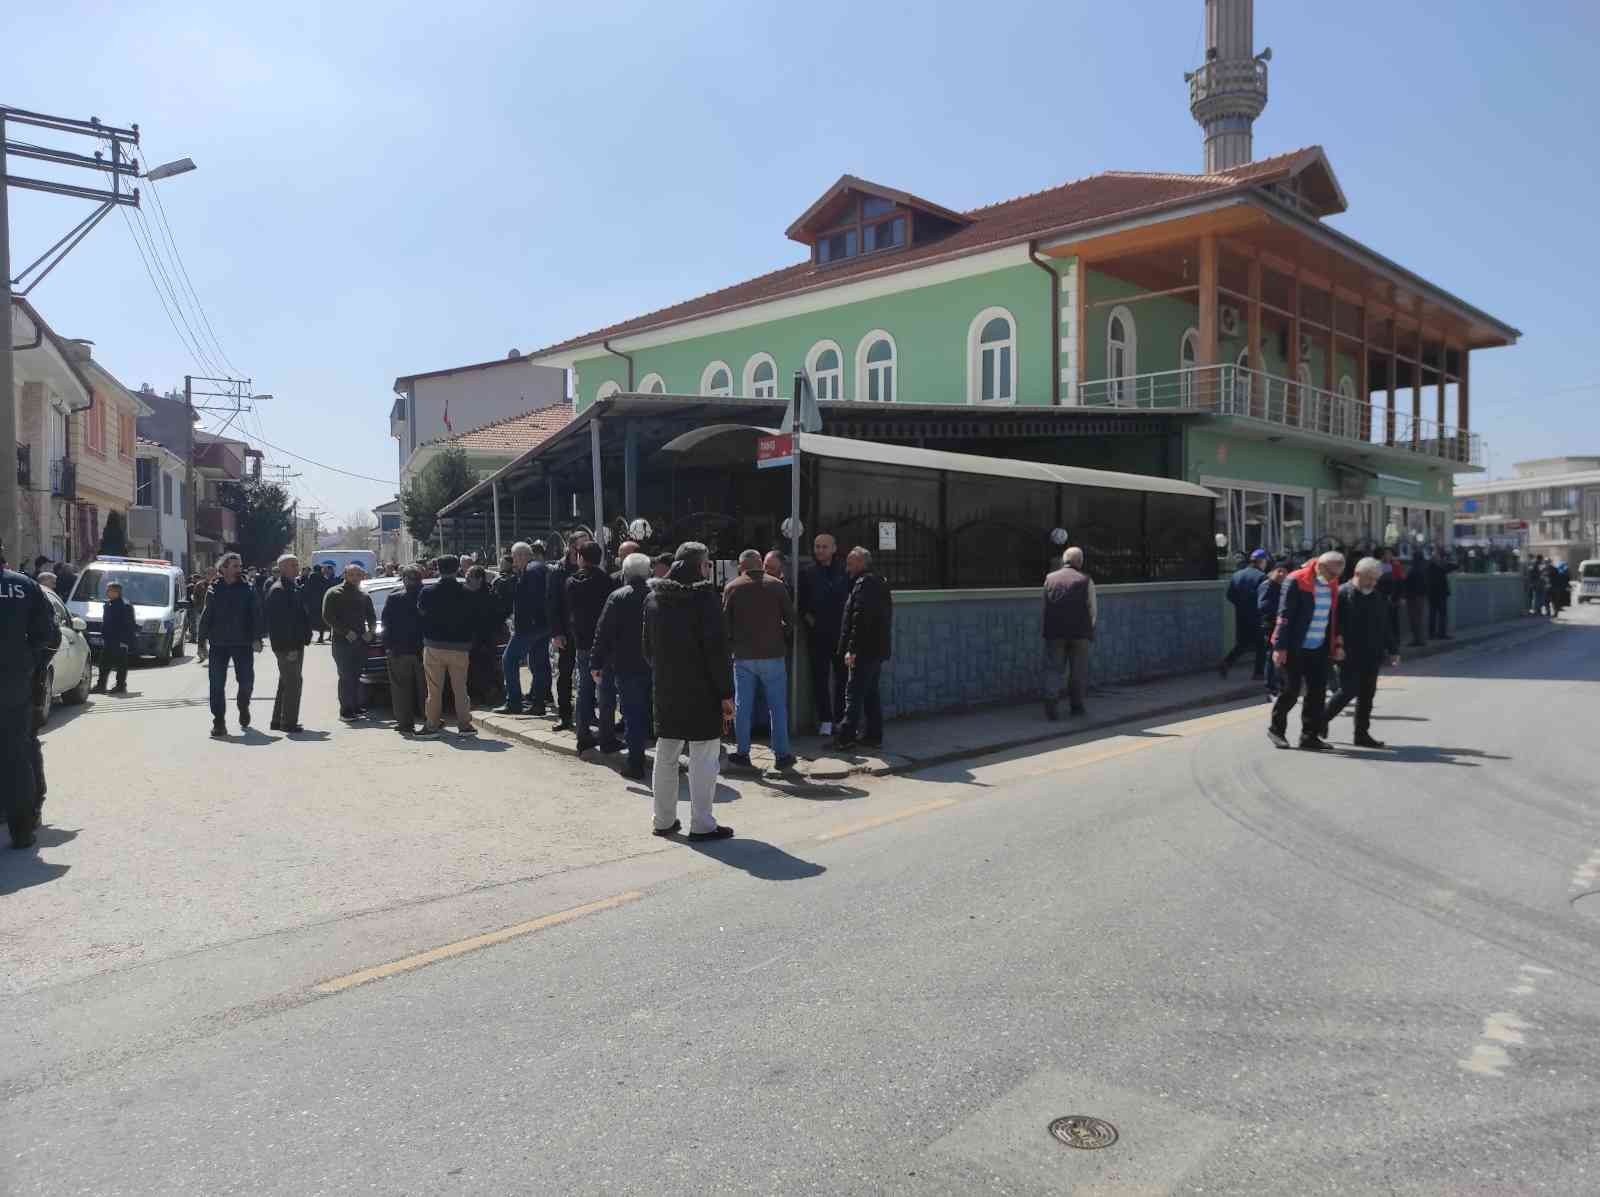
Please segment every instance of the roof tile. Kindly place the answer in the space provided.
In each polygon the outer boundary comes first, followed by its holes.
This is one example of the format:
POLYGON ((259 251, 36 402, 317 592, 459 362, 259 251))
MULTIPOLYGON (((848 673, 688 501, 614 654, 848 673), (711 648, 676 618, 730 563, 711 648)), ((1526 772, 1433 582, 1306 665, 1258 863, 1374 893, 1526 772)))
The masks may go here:
POLYGON ((440 438, 426 443, 434 445, 449 444, 471 451, 519 455, 541 443, 570 423, 575 414, 574 405, 568 401, 499 420, 451 437, 440 438))

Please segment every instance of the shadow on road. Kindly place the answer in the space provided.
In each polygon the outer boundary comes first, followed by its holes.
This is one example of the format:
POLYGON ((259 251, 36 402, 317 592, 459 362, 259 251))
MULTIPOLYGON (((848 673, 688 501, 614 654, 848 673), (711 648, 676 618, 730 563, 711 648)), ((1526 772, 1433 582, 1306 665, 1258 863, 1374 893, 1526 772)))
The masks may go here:
POLYGON ((8 837, 6 849, 0 853, 0 895, 9 894, 58 879, 71 869, 69 865, 45 862, 37 856, 37 850, 58 846, 76 838, 78 830, 55 828, 47 825, 36 832, 36 843, 31 849, 11 851, 8 837))
POLYGON ((1338 750, 1342 755, 1377 761, 1389 761, 1408 764, 1440 764, 1474 768, 1480 767, 1477 761, 1505 761, 1514 759, 1509 756, 1485 752, 1477 749, 1414 745, 1392 746, 1385 750, 1362 750, 1340 745, 1338 750))
POLYGON ((758 879, 774 881, 795 881, 819 876, 826 871, 825 866, 799 858, 772 844, 761 840, 733 838, 719 841, 687 842, 687 846, 698 853, 727 866, 739 869, 758 879))

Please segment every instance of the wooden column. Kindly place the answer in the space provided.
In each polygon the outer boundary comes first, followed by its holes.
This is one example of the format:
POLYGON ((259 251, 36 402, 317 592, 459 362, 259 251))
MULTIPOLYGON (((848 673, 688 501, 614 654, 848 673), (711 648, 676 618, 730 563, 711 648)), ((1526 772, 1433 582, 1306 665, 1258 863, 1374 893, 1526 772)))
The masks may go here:
MULTIPOLYGON (((1199 240, 1198 253, 1199 355, 1198 366, 1213 367, 1217 364, 1218 342, 1218 289, 1219 270, 1217 241, 1215 234, 1203 234, 1199 240)), ((1203 383, 1198 388, 1197 402, 1202 406, 1219 407, 1221 399, 1221 390, 1215 369, 1202 372, 1203 383)))
POLYGON ((1436 419, 1438 438, 1442 441, 1446 424, 1446 411, 1447 377, 1445 369, 1448 349, 1447 343, 1442 337, 1439 344, 1439 365, 1436 398, 1437 415, 1436 419))
POLYGON ((1300 316, 1300 298, 1298 273, 1290 276, 1290 305, 1292 313, 1290 327, 1287 368, 1293 397, 1292 411, 1286 411, 1286 421, 1293 423, 1303 423, 1306 398, 1301 392, 1299 380, 1301 327, 1300 316))
POLYGON ((1266 378, 1262 356, 1261 267, 1259 259, 1252 257, 1248 264, 1248 298, 1247 335, 1248 361, 1254 376, 1251 385, 1250 414, 1270 417, 1267 407, 1271 397, 1264 390, 1266 378))
POLYGON ((1385 428, 1385 443, 1390 446, 1394 445, 1396 432, 1397 414, 1397 360, 1396 356, 1398 327, 1392 315, 1388 321, 1389 330, 1387 394, 1387 404, 1385 428))
POLYGON ((1460 371, 1458 381, 1458 460, 1471 463, 1471 438, 1469 422, 1469 385, 1468 370, 1469 352, 1464 344, 1460 350, 1460 371))
POLYGON ((1418 446, 1421 439, 1420 430, 1422 382, 1422 369, 1421 362, 1423 338, 1422 327, 1419 320, 1417 327, 1413 371, 1411 426, 1411 443, 1414 449, 1418 446))
POLYGON ((1361 423, 1361 439, 1370 442, 1372 438, 1372 413, 1369 362, 1368 327, 1368 309, 1364 302, 1360 309, 1361 333, 1359 352, 1357 385, 1360 403, 1359 416, 1361 423))

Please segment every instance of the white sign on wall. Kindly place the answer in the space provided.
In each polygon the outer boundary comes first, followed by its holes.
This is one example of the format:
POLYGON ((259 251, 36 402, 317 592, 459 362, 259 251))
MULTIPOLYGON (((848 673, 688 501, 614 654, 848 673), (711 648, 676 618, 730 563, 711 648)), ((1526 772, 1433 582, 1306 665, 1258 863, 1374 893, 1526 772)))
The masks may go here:
POLYGON ((878 521, 878 551, 894 551, 897 547, 897 523, 893 521, 878 521))

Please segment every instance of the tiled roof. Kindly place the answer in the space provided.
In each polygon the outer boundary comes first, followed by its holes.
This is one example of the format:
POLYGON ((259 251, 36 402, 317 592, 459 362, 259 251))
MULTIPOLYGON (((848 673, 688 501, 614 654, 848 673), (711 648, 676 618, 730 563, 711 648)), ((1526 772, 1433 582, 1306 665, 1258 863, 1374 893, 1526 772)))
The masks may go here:
POLYGON ((575 414, 574 405, 568 401, 503 419, 451 437, 440 438, 426 443, 434 445, 451 444, 471 452, 521 454, 541 443, 570 423, 575 414))
POLYGON ((1077 226, 1252 188, 1292 175, 1323 155, 1315 145, 1254 162, 1232 170, 1210 174, 1107 172, 963 213, 972 223, 934 241, 891 254, 864 256, 829 265, 817 265, 809 260, 529 353, 534 358, 620 336, 907 268, 936 259, 963 256, 1072 230, 1077 226))

